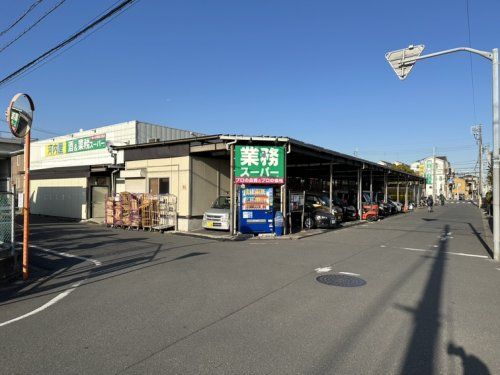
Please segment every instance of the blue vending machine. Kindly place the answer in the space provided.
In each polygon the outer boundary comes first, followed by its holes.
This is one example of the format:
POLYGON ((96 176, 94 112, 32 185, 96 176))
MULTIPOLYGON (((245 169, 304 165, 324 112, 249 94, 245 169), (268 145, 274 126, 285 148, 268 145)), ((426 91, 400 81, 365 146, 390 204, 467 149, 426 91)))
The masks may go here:
POLYGON ((242 233, 270 233, 274 232, 274 220, 273 197, 273 187, 265 186, 247 186, 240 188, 239 223, 239 231, 242 233))

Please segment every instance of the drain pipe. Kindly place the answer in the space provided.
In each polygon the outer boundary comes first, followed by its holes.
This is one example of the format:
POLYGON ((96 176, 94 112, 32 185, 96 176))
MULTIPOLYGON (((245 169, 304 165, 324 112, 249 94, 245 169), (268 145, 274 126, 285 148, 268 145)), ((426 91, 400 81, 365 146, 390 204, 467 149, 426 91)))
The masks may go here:
POLYGON ((112 191, 112 195, 113 197, 116 193, 116 179, 115 174, 120 171, 120 169, 116 169, 111 172, 111 177, 112 191))

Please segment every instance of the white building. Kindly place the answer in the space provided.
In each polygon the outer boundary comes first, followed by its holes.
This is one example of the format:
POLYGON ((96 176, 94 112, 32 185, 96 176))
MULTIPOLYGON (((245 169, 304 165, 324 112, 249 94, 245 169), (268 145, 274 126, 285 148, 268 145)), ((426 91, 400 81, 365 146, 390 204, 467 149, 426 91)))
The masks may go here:
POLYGON ((113 184, 117 183, 116 190, 120 190, 119 184, 123 184, 123 180, 116 179, 119 170, 124 168, 123 151, 113 151, 110 146, 120 146, 181 139, 202 135, 190 131, 177 129, 138 121, 130 121, 78 132, 62 136, 31 143, 31 166, 30 171, 31 177, 30 196, 32 213, 81 219, 104 216, 105 197, 112 191, 113 184))
POLYGON ((446 156, 435 156, 435 163, 433 155, 411 164, 411 169, 418 173, 420 175, 426 178, 425 196, 434 195, 438 196, 442 194, 447 198, 451 198, 448 184, 448 180, 450 176, 450 172, 451 166, 446 156), (434 170, 434 162, 436 170, 435 173, 436 182, 433 181, 434 175, 433 168, 434 170))

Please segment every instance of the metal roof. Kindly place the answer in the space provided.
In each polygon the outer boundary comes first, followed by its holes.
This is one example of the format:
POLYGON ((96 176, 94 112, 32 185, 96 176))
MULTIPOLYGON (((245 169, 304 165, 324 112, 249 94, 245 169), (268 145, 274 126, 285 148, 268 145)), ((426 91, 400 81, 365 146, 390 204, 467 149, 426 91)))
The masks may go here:
POLYGON ((225 142, 233 141, 254 142, 268 142, 290 144, 292 151, 306 151, 315 153, 315 156, 320 158, 327 162, 340 161, 353 165, 374 171, 388 171, 392 174, 408 179, 423 181, 423 177, 405 172, 394 167, 384 166, 372 161, 360 158, 301 141, 296 139, 284 136, 270 136, 262 135, 258 136, 246 135, 216 134, 214 135, 199 136, 169 141, 163 141, 130 145, 118 146, 111 146, 115 149, 122 150, 150 147, 183 143, 220 141, 225 142))

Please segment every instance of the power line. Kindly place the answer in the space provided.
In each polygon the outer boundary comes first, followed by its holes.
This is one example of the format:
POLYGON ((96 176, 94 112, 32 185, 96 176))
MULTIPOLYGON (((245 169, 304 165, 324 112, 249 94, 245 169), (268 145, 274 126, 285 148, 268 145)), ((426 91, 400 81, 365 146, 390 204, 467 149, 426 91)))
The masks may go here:
POLYGON ((101 23, 119 12, 124 10, 138 0, 123 0, 120 4, 113 8, 109 11, 65 40, 28 63, 23 66, 0 81, 0 87, 1 87, 11 80, 18 76, 24 72, 32 68, 59 50, 68 45, 79 38, 84 34, 97 26, 101 23))
MULTIPOLYGON (((33 132, 37 132, 46 134, 54 136, 61 136, 62 134, 43 129, 44 128, 34 127, 34 128, 32 127, 30 131, 33 132)), ((8 123, 5 119, 1 118, 0 117, 0 121, 1 121, 8 124, 8 123)), ((8 132, 0 131, 0 133, 10 133, 8 132)))
MULTIPOLYGON (((475 89, 473 71, 473 66, 472 53, 469 53, 470 71, 471 80, 472 96, 473 109, 474 121, 477 122, 476 110, 475 95, 475 89)), ((471 47, 471 36, 470 19, 469 6, 469 2, 470 1, 466 0, 467 25, 468 31, 468 47, 472 48, 471 47)))
POLYGON ((62 0, 54 6, 45 13, 32 24, 17 36, 9 42, 1 47, 0 48, 0 53, 1 53, 9 47, 26 34, 36 26, 48 16, 63 4, 66 0, 62 0))
POLYGON ((2 36, 9 31, 14 27, 26 16, 42 2, 45 0, 37 0, 32 4, 31 4, 29 8, 19 17, 9 26, 7 28, 0 32, 0 37, 2 36))
MULTIPOLYGON (((57 53, 43 61, 37 64, 30 69, 20 74, 8 82, 3 86, 7 86, 16 82, 21 79, 27 75, 32 73, 44 66, 46 64, 54 60, 60 56, 64 53, 70 50, 85 40, 90 36, 101 29, 128 9, 122 9, 121 11, 116 13, 105 22, 95 28, 87 34, 77 41, 76 41, 71 45, 66 48, 61 50, 57 53)), ((93 18, 86 24, 81 27, 84 27, 88 25, 110 9, 120 1, 117 1, 111 5, 98 15, 93 18)), ((137 0, 138 3, 141 0, 137 0)))

